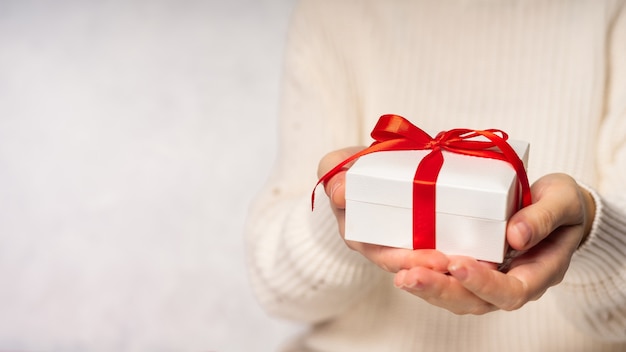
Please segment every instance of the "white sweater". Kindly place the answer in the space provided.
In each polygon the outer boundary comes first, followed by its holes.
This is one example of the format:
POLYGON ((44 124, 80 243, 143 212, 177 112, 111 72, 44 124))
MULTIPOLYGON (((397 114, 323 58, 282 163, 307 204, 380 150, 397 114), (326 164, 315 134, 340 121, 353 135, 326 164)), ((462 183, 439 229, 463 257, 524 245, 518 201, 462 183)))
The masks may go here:
POLYGON ((311 324, 311 329, 294 343, 293 350, 348 351, 626 351, 626 4, 618 0, 390 0, 313 0, 301 2, 294 13, 287 52, 280 126, 280 151, 273 173, 251 208, 246 234, 251 282, 261 304, 270 314, 311 324), (321 188, 315 212, 311 212, 310 193, 316 181, 317 163, 325 153, 347 146, 370 144, 369 134, 380 114, 400 114, 427 132, 461 127, 478 129, 497 128, 531 144, 529 175, 531 182, 548 173, 565 172, 592 189, 598 207, 591 235, 574 256, 564 281, 538 300, 512 312, 501 311, 479 316, 456 316, 392 286, 392 274, 384 272, 344 245, 321 188))

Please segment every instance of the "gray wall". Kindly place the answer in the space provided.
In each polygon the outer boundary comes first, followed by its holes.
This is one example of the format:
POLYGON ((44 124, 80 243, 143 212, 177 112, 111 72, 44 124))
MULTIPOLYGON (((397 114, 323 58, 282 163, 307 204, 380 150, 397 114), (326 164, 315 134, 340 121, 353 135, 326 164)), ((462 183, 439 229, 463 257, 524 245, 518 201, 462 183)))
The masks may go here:
POLYGON ((272 351, 299 327, 267 317, 258 306, 247 284, 242 233, 248 203, 269 172, 276 148, 276 118, 284 38, 293 0, 238 0, 220 1, 134 0, 90 1, 0 0, 0 349, 74 351, 272 351))

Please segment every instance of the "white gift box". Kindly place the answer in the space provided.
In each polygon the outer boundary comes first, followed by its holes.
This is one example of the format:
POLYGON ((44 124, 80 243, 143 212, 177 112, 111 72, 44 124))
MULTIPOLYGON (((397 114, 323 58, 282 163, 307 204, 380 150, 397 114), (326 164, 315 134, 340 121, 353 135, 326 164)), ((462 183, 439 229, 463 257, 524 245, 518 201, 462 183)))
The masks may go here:
MULTIPOLYGON (((444 162, 437 179, 435 208, 436 240, 436 249, 450 255, 466 255, 480 260, 499 263, 503 261, 507 246, 505 233, 507 220, 519 208, 520 196, 516 172, 510 164, 504 161, 443 151, 444 162)), ((349 240, 401 248, 413 248, 413 180, 419 162, 432 150, 411 150, 407 151, 387 151, 371 153, 360 157, 346 174, 346 209, 345 238, 349 240)), ((527 167, 529 143, 509 140, 511 146, 527 167)))

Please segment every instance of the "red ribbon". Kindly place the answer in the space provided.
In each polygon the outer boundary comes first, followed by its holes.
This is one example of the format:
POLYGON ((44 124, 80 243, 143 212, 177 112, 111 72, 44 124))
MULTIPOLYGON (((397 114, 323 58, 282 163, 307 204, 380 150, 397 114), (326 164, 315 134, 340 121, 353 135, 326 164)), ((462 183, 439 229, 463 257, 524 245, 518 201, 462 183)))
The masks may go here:
POLYGON ((508 136, 505 132, 495 129, 484 130, 456 129, 440 132, 433 138, 401 116, 388 114, 381 117, 370 135, 375 141, 367 148, 351 156, 340 163, 319 179, 313 191, 311 201, 313 210, 315 190, 320 183, 325 183, 344 168, 347 164, 366 154, 382 151, 415 150, 432 150, 422 160, 416 170, 413 183, 413 249, 435 249, 435 220, 436 182, 444 160, 442 150, 460 154, 502 160, 511 164, 517 174, 522 193, 522 208, 531 204, 531 196, 529 182, 523 162, 507 142, 508 136), (488 141, 471 139, 479 136, 485 137, 488 141))

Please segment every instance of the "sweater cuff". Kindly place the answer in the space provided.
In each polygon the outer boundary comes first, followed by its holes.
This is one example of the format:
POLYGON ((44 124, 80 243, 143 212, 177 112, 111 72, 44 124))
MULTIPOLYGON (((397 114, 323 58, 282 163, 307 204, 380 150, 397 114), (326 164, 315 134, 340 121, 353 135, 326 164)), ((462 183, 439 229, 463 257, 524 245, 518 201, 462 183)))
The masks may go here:
POLYGON ((591 231, 585 241, 573 255, 566 282, 573 285, 597 283, 601 284, 607 280, 613 281, 618 280, 626 283, 626 263, 624 259, 626 255, 626 218, 623 211, 619 207, 603 198, 595 190, 583 184, 579 184, 591 194, 595 203, 596 211, 591 231))

